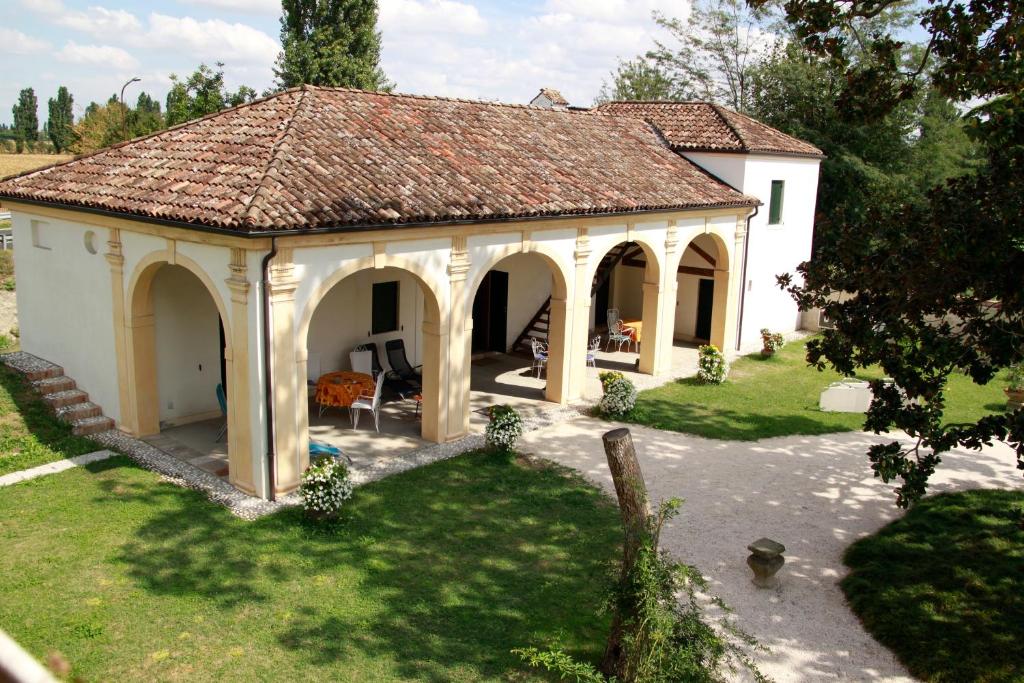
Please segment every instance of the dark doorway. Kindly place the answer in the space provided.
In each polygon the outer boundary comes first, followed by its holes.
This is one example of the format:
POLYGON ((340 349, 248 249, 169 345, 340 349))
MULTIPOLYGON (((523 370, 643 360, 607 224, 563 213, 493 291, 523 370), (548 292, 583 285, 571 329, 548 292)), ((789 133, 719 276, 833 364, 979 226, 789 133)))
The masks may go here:
POLYGON ((602 283, 598 289, 595 296, 595 328, 607 327, 607 312, 609 307, 611 278, 606 278, 602 283))
POLYGON ((703 340, 709 340, 711 335, 712 316, 714 299, 714 280, 708 279, 700 279, 699 284, 695 338, 703 340))
POLYGON ((487 273, 478 290, 474 300, 472 314, 473 318, 472 353, 495 351, 504 353, 507 349, 508 272, 493 270, 487 273))
POLYGON ((222 319, 218 316, 220 351, 220 378, 221 384, 225 391, 227 390, 226 373, 226 362, 225 355, 226 345, 225 332, 222 319))

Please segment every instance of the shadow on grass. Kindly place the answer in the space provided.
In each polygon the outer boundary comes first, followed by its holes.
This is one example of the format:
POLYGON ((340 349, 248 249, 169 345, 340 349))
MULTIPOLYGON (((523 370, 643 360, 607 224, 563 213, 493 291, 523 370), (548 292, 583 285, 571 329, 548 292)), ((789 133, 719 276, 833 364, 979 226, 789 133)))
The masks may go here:
POLYGON ((277 643, 312 666, 342 666, 356 655, 388 663, 401 677, 434 680, 492 677, 520 668, 510 648, 553 643, 592 661, 599 656, 607 624, 596 616, 621 537, 614 506, 595 489, 561 470, 525 468, 493 455, 472 454, 398 475, 359 489, 342 522, 329 529, 306 522, 300 510, 290 509, 252 523, 239 522, 193 493, 169 486, 105 484, 113 500, 132 500, 153 506, 154 512, 114 558, 144 590, 159 595, 208 600, 223 606, 261 604, 290 613, 285 621, 260 627, 275 629, 277 643))
POLYGON ((868 631, 893 651, 915 676, 932 681, 1024 681, 1024 660, 1020 656, 1020 644, 1024 639, 1024 492, 977 490, 931 497, 918 504, 904 518, 888 525, 876 534, 851 545, 843 559, 853 572, 840 583, 855 613, 859 615, 868 631))
POLYGON ((69 425, 59 420, 52 411, 40 398, 29 382, 20 374, 0 364, 0 474, 15 471, 40 464, 95 451, 100 447, 86 438, 74 436, 69 425))

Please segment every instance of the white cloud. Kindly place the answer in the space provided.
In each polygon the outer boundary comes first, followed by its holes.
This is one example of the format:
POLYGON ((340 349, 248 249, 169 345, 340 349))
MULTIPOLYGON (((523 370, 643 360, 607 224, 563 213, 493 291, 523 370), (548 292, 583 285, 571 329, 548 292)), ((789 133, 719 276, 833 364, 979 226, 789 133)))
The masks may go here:
POLYGON ((474 5, 453 0, 381 0, 379 8, 379 27, 384 33, 397 34, 447 34, 480 35, 487 31, 488 25, 474 5))
POLYGON ((190 17, 176 17, 155 13, 149 15, 147 31, 131 40, 135 45, 146 48, 185 51, 198 60, 218 60, 227 63, 262 64, 269 69, 280 50, 279 42, 260 30, 243 23, 230 23, 217 19, 200 21, 190 17))
POLYGON ((54 17, 54 21, 59 25, 106 39, 133 34, 141 30, 141 24, 137 18, 129 12, 122 10, 110 10, 102 7, 92 6, 86 12, 61 10, 54 17))
POLYGON ((280 0, 179 0, 182 4, 207 7, 212 9, 259 14, 280 15, 282 8, 280 0))
POLYGON ((10 54, 23 55, 27 55, 37 53, 46 50, 50 45, 45 41, 34 38, 16 30, 0 27, 0 43, 3 47, 4 51, 10 54))
POLYGON ((103 65, 122 70, 128 70, 137 67, 139 63, 133 56, 121 48, 105 45, 81 45, 70 40, 56 55, 57 59, 62 62, 73 64, 103 65))

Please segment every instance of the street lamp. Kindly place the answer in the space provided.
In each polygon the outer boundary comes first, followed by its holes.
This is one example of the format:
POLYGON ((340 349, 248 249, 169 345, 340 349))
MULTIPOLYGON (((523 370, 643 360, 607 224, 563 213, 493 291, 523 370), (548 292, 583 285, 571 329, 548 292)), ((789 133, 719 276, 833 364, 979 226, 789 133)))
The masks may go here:
POLYGON ((140 77, 133 77, 122 86, 120 98, 120 102, 122 109, 122 119, 123 139, 128 140, 126 117, 127 111, 124 101, 124 92, 127 86, 133 83, 142 81, 140 77))

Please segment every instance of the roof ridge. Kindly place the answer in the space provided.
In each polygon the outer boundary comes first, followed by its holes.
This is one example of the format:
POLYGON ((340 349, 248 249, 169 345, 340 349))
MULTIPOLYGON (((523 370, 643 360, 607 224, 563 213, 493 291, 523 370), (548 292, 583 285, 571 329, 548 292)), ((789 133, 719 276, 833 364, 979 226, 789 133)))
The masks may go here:
POLYGON ((381 91, 374 91, 335 86, 304 85, 301 89, 330 92, 345 92, 380 96, 398 99, 405 99, 476 104, 532 111, 580 114, 586 113, 572 108, 558 109, 548 108, 535 105, 459 97, 434 95, 426 95, 410 93, 400 93, 381 91))
POLYGON ((253 194, 244 204, 245 210, 242 216, 242 222, 249 226, 257 224, 253 214, 257 207, 257 200, 270 190, 267 186, 271 176, 271 171, 275 169, 278 158, 278 152, 282 143, 292 130, 300 108, 307 98, 312 86, 304 85, 298 88, 292 89, 300 92, 285 126, 280 135, 272 146, 267 164, 253 194))
POLYGON ((615 104, 656 104, 663 105, 667 104, 672 105, 695 105, 716 106, 712 103, 704 100, 663 100, 612 100, 599 104, 597 108, 615 104))
POLYGON ((3 177, 4 182, 47 171, 51 169, 94 157, 120 148, 164 135, 195 123, 253 106, 301 89, 297 87, 287 89, 230 107, 206 114, 200 117, 183 121, 175 125, 122 141, 85 153, 77 155, 70 159, 59 161, 39 168, 31 169, 14 175, 3 177))
POLYGON ((748 153, 751 151, 747 142, 739 132, 722 112, 723 107, 717 104, 709 103, 709 105, 735 137, 741 148, 748 153))

